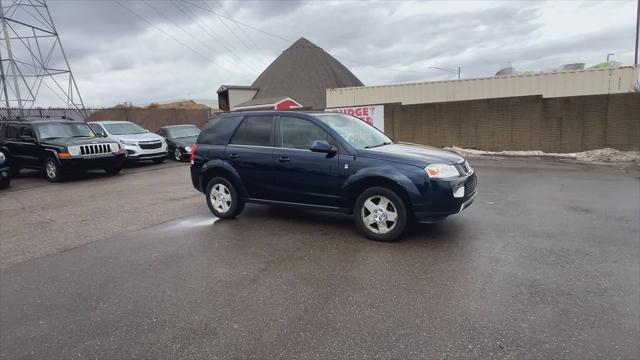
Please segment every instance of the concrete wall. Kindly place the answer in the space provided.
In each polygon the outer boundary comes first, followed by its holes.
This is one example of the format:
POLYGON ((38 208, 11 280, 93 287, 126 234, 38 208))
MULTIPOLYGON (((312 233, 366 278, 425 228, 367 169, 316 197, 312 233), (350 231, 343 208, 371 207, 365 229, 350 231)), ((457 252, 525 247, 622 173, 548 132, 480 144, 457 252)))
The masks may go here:
POLYGON ((639 83, 640 71, 638 67, 627 66, 618 68, 578 70, 537 74, 493 77, 390 85, 326 89, 327 108, 392 103, 400 103, 404 105, 497 98, 541 95, 545 98, 589 95, 623 93, 631 92, 639 83))
POLYGON ((629 93, 625 94, 599 95, 553 98, 544 98, 540 96, 531 96, 409 105, 385 104, 385 132, 396 140, 438 146, 456 146, 486 150, 542 150, 546 152, 575 152, 607 147, 623 150, 640 150, 640 94, 629 93))
POLYGON ((99 110, 91 114, 86 121, 115 120, 124 120, 133 122, 152 132, 156 131, 161 127, 166 125, 193 124, 201 127, 206 121, 210 114, 210 110, 194 109, 147 109, 124 108, 120 109, 109 109, 99 110))

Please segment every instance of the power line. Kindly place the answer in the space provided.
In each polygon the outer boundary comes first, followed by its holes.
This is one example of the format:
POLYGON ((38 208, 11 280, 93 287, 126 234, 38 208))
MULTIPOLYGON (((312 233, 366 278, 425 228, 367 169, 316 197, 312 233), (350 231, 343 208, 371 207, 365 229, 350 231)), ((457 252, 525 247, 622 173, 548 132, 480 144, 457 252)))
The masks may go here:
MULTIPOLYGON (((167 16, 163 13, 154 7, 151 2, 147 0, 143 0, 145 3, 147 5, 166 20, 168 21, 192 39, 196 41, 209 51, 214 52, 215 52, 213 49, 209 48, 209 46, 202 41, 196 37, 194 36, 183 28, 177 23, 172 20, 167 16)), ((255 69, 250 69, 253 70, 255 69)))
MULTIPOLYGON (((246 38, 261 55, 262 56, 267 60, 267 64, 268 64, 272 61, 271 60, 270 56, 265 55, 262 48, 256 44, 248 34, 245 29, 235 22, 234 24, 236 27, 246 38)), ((214 0, 218 5, 218 6, 227 16, 231 17, 231 15, 227 12, 219 1, 215 0, 214 0)), ((206 4, 209 9, 210 8, 205 0, 201 0, 206 4)))
POLYGON ((244 26, 253 30, 285 42, 290 43, 293 41, 275 34, 270 33, 242 22, 236 20, 228 16, 222 15, 211 10, 203 7, 197 4, 195 4, 187 0, 180 0, 184 2, 220 17, 227 19, 233 22, 244 26))
MULTIPOLYGON (((226 19, 250 29, 261 33, 282 41, 289 43, 289 44, 294 41, 283 37, 266 31, 255 27, 243 22, 237 20, 229 16, 226 16, 218 13, 194 3, 188 0, 179 0, 181 1, 225 19, 226 19)), ((343 57, 342 59, 352 63, 359 64, 363 66, 375 68, 390 71, 405 73, 410 73, 414 74, 425 71, 427 69, 412 70, 408 70, 400 69, 389 67, 382 67, 343 57)))
POLYGON ((259 71, 241 57, 237 55, 234 51, 223 42, 222 39, 215 35, 215 32, 209 31, 208 27, 203 26, 198 20, 188 13, 180 6, 175 1, 170 2, 181 12, 187 17, 193 21, 199 27, 204 30, 204 32, 213 38, 229 52, 241 62, 242 62, 247 66, 253 70, 251 71, 259 71))
MULTIPOLYGON (((213 59, 204 54, 185 43, 178 39, 161 28, 155 25, 145 18, 133 10, 129 8, 122 4, 119 0, 114 0, 117 4, 132 14, 152 27, 165 35, 191 51, 198 55, 204 59, 213 63, 216 63, 215 59, 213 59)), ((217 65, 219 66, 227 71, 236 72, 219 64, 217 65)))
POLYGON ((205 55, 183 42, 173 36, 159 27, 156 26, 148 20, 137 13, 131 9, 122 4, 119 0, 114 0, 117 4, 129 12, 155 29, 161 32, 165 35, 198 55, 204 59, 208 61, 214 62, 216 61, 212 59, 205 55))
MULTIPOLYGON (((218 18, 220 21, 231 34, 254 56, 254 58, 258 59, 259 57, 255 51, 247 45, 247 43, 239 36, 238 35, 222 18, 218 18)), ((203 0, 202 0, 203 4, 205 4, 210 10, 210 6, 203 0)), ((267 62, 266 60, 265 64, 269 64, 268 60, 267 62)), ((221 9, 226 13, 226 12, 222 7, 221 9)), ((238 28, 239 28, 239 25, 235 24, 238 28)), ((261 60, 264 61, 264 59, 261 60)))

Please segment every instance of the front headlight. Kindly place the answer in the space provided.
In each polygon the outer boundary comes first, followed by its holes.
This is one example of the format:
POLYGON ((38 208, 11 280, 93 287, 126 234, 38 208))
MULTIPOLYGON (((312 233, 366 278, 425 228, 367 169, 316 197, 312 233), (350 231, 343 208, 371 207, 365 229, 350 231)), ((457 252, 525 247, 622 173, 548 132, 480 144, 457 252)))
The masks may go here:
POLYGON ((121 141, 122 144, 130 146, 137 146, 137 143, 133 142, 123 141, 121 141))
POLYGON ((118 152, 120 148, 120 146, 119 145, 115 143, 111 143, 110 146, 110 151, 114 153, 118 152))
POLYGON ((190 153, 192 149, 190 148, 192 147, 188 147, 188 146, 184 148, 186 152, 190 153))
POLYGON ((4 153, 0 152, 0 160, 4 161, 5 159, 6 161, 6 157, 5 157, 4 153))
POLYGON ((80 150, 80 146, 76 146, 78 145, 74 146, 69 146, 68 149, 68 153, 72 156, 79 156, 81 152, 80 150))
POLYGON ((460 175, 456 167, 452 165, 444 164, 432 164, 425 167, 425 171, 430 178, 447 178, 456 177, 460 175))

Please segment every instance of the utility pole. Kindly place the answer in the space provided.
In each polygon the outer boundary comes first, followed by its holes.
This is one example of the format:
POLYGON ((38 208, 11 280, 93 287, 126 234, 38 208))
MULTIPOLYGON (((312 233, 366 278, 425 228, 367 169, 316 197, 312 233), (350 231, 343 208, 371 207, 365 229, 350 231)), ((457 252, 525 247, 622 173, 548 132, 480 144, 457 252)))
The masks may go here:
MULTIPOLYGON (((87 114, 67 57, 58 34, 46 0, 0 0, 0 22, 2 26, 0 37, 0 70, 1 81, 0 102, 7 107, 7 117, 11 107, 19 109, 13 115, 28 116, 35 106, 58 107, 71 110, 84 119, 87 114)), ((0 112, 5 113, 4 107, 0 112)))

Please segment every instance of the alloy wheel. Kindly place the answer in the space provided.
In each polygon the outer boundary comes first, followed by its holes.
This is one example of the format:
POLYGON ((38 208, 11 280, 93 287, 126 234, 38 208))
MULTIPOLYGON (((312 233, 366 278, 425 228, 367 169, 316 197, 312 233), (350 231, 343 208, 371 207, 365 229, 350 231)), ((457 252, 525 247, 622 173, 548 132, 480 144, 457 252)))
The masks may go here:
POLYGON ((232 202, 231 193, 227 187, 224 184, 218 183, 212 186, 210 193, 210 197, 211 203, 216 210, 222 213, 226 213, 230 209, 232 202))
POLYGON ((384 234, 393 230, 397 224, 398 218, 398 212, 394 203, 386 197, 381 195, 375 195, 368 198, 364 201, 361 214, 363 222, 368 229, 373 232, 379 234, 384 234))
POLYGON ((177 161, 181 161, 182 159, 182 155, 181 151, 177 148, 175 148, 174 153, 174 159, 177 161))
POLYGON ((55 179, 56 177, 56 167, 52 160, 48 160, 45 167, 46 174, 49 179, 55 179))

